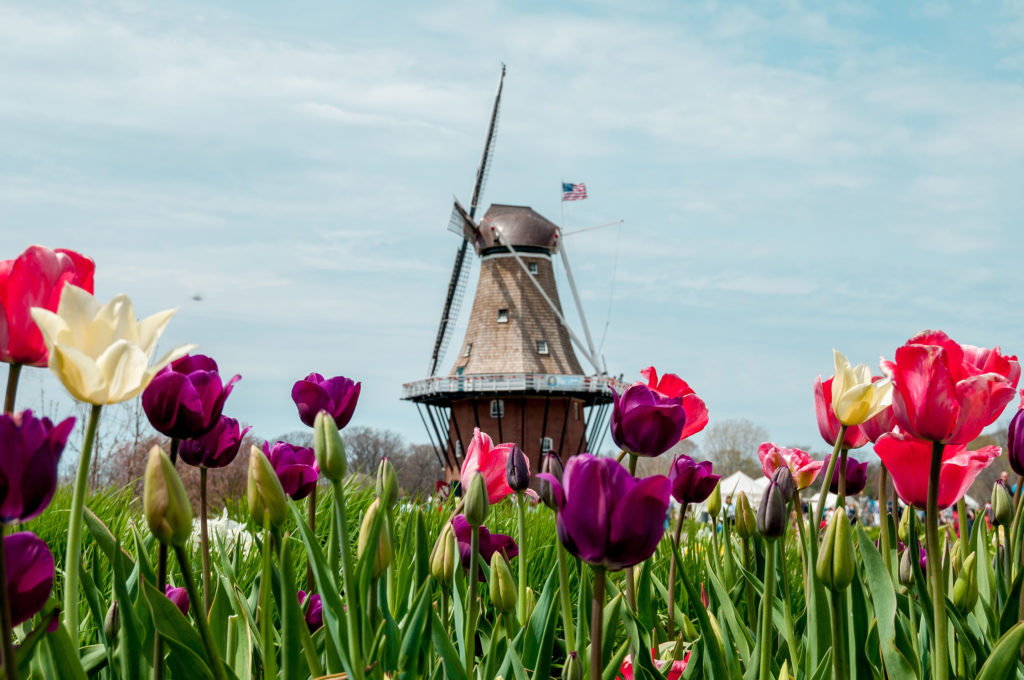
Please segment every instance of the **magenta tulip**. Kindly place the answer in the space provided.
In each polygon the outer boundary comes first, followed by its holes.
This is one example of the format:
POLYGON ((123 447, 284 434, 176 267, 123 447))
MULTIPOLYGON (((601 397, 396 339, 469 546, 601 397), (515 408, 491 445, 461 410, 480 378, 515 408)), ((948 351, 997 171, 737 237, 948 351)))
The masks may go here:
MULTIPOLYGON (((492 533, 483 525, 479 528, 478 547, 478 553, 484 562, 489 564, 493 554, 500 552, 506 561, 518 555, 519 550, 517 545, 511 537, 503 534, 492 533)), ((451 522, 458 545, 463 568, 468 570, 470 566, 471 548, 471 533, 472 529, 464 514, 454 516, 451 522)), ((478 572, 480 581, 485 580, 482 571, 478 572)))
POLYGON ((264 442, 263 451, 277 475, 285 492, 295 500, 301 500, 310 494, 315 487, 319 478, 319 469, 312 447, 302 447, 290 444, 279 440, 272 445, 268 442, 264 442))
MULTIPOLYGON (((856 495, 863 491, 867 483, 867 474, 868 462, 861 462, 851 457, 847 457, 846 464, 845 478, 846 484, 845 493, 849 496, 856 495)), ((827 487, 831 493, 839 493, 839 464, 837 463, 827 487)), ((817 477, 819 481, 823 480, 830 462, 831 454, 828 454, 822 462, 822 466, 817 477)))
POLYGON ((49 599, 54 581, 55 566, 54 559, 46 543, 30 532, 21 532, 12 534, 3 538, 6 567, 6 577, 12 625, 19 625, 41 611, 49 599))
POLYGON ((325 411, 333 418, 338 429, 342 429, 349 423, 356 407, 361 389, 361 384, 343 376, 339 376, 326 379, 320 373, 311 373, 305 378, 296 382, 292 390, 292 398, 296 405, 301 421, 311 428, 319 411, 325 411))
POLYGON ((240 376, 235 374, 225 385, 221 380, 217 364, 212 358, 204 355, 186 355, 174 361, 157 373, 142 393, 142 403, 145 413, 155 429, 166 436, 179 439, 188 439, 202 436, 215 427, 221 416, 224 403, 240 376))
POLYGON ((187 464, 200 467, 211 468, 218 468, 227 466, 234 460, 238 453, 242 441, 246 434, 250 431, 251 427, 240 428, 238 421, 233 418, 222 415, 212 430, 198 438, 185 440, 180 443, 179 456, 187 464))
POLYGON ((667 477, 658 475, 636 480, 614 459, 597 457, 586 453, 572 457, 566 464, 561 484, 552 475, 538 475, 551 485, 557 504, 556 526, 560 540, 570 553, 593 565, 616 571, 642 562, 653 554, 664 532, 672 484, 667 477))
POLYGON ((621 396, 613 389, 614 406, 610 421, 611 434, 616 446, 629 453, 640 456, 653 457, 665 452, 679 441, 686 425, 686 414, 681 397, 663 397, 643 384, 637 383, 627 388, 621 396))
POLYGON ((307 594, 305 591, 299 590, 297 595, 300 608, 306 606, 307 599, 309 603, 304 612, 304 619, 310 633, 313 633, 323 626, 322 597, 318 594, 307 594))
POLYGON ((708 410, 703 400, 699 398, 691 387, 677 375, 672 373, 666 373, 659 377, 655 368, 651 366, 641 370, 641 374, 647 381, 647 387, 661 396, 668 398, 681 398, 685 414, 685 424, 680 438, 685 439, 703 430, 709 421, 708 410))
POLYGON ((673 462, 668 477, 671 483, 672 497, 680 504, 695 503, 700 503, 707 499, 720 480, 720 476, 712 472, 712 463, 708 461, 695 462, 690 456, 680 455, 673 462))
POLYGON ((58 465, 68 437, 74 426, 75 418, 69 418, 54 426, 48 418, 35 418, 30 409, 14 415, 0 414, 0 523, 9 524, 27 521, 39 515, 49 504, 53 497, 57 484, 58 465))
POLYGON ((1008 432, 1007 452, 1010 464, 1015 473, 1019 475, 1024 475, 1024 389, 1021 393, 1022 398, 1017 412, 1010 421, 1008 432))
POLYGON ((181 611, 182 615, 187 616, 190 606, 190 600, 186 588, 182 587, 173 587, 168 584, 165 587, 165 596, 181 611))

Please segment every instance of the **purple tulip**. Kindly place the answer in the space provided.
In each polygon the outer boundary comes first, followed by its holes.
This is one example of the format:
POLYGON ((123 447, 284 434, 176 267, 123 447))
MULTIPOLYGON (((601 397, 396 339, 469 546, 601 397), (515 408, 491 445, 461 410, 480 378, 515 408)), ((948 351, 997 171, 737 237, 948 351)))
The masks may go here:
POLYGON ((326 379, 320 374, 311 372, 306 378, 295 383, 292 390, 292 398, 298 408, 299 416, 303 423, 312 427, 318 413, 323 410, 330 414, 339 430, 344 428, 350 421, 357 404, 362 384, 345 377, 339 376, 326 379))
POLYGON ((1010 464, 1014 472, 1019 475, 1024 475, 1024 395, 1022 399, 1021 407, 1013 417, 1010 422, 1008 432, 1007 450, 1010 464))
POLYGON ((276 473, 285 492, 295 500, 301 500, 310 494, 315 487, 319 477, 319 469, 312 447, 302 447, 279 441, 271 445, 265 440, 263 450, 276 473))
POLYGON ((323 616, 321 595, 317 594, 308 595, 305 591, 299 590, 297 594, 300 608, 305 606, 308 598, 309 604, 304 614, 305 621, 310 633, 313 633, 323 626, 323 616))
POLYGON ((241 430, 238 421, 230 417, 222 415, 212 430, 198 438, 185 440, 180 443, 179 456, 186 464, 208 468, 218 468, 227 466, 233 461, 239 451, 242 440, 252 427, 247 427, 241 430))
POLYGON ((182 615, 187 616, 190 606, 190 600, 186 588, 182 587, 175 588, 169 585, 165 585, 165 596, 181 611, 182 615))
POLYGON ((621 396, 613 388, 614 406, 610 421, 612 437, 617 447, 632 454, 651 457, 660 455, 679 441, 686 421, 686 416, 681 397, 663 397, 642 384, 636 383, 627 388, 621 396))
POLYGON ((54 426, 48 418, 37 419, 30 410, 13 415, 0 414, 0 523, 9 524, 27 521, 39 515, 50 503, 57 485, 57 473, 60 457, 69 435, 75 424, 75 418, 69 418, 54 426))
POLYGON ((557 506, 557 529, 560 540, 570 553, 589 563, 615 571, 640 563, 653 554, 664 532, 671 489, 669 478, 659 475, 636 480, 614 459, 597 457, 587 453, 572 457, 566 464, 562 482, 542 473, 539 477, 551 484, 557 506))
MULTIPOLYGON (((517 545, 511 537, 501 534, 491 533, 482 525, 479 529, 479 554, 485 563, 489 564, 492 556, 499 551, 507 561, 518 555, 519 550, 517 545)), ((465 516, 460 514, 455 516, 451 522, 458 544, 461 562, 464 569, 469 569, 471 553, 471 527, 465 516)), ((485 580, 481 570, 477 575, 480 581, 485 580)))
MULTIPOLYGON (((860 462, 851 457, 847 457, 846 468, 846 487, 845 491, 847 495, 855 495, 863 491, 867 483, 867 474, 868 462, 860 462)), ((837 464, 829 484, 829 490, 833 493, 839 493, 839 470, 837 464)), ((824 479, 830 461, 831 453, 825 457, 817 478, 819 482, 824 479)))
POLYGON ((720 475, 712 474, 712 463, 708 461, 697 462, 689 456, 681 455, 673 462, 668 476, 671 483, 673 499, 682 504, 693 503, 700 503, 707 499, 720 479, 720 475))
POLYGON ((209 432, 217 423, 221 415, 224 403, 240 376, 236 375, 223 385, 215 360, 205 355, 187 355, 176 360, 156 374, 142 394, 142 402, 145 413, 155 429, 166 436, 179 439, 196 438, 209 432))
POLYGON ((46 543, 31 532, 21 532, 12 534, 3 538, 6 563, 6 575, 12 625, 19 625, 41 611, 49 599, 54 581, 55 566, 54 559, 46 543))

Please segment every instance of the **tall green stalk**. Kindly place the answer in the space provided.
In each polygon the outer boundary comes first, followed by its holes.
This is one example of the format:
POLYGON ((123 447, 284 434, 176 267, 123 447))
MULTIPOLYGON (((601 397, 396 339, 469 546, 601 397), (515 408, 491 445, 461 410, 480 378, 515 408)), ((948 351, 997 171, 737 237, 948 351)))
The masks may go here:
POLYGON ((67 550, 65 562, 64 603, 64 623, 73 644, 77 647, 79 638, 79 586, 81 563, 81 535, 83 524, 84 501, 87 493, 92 454, 102 405, 92 405, 87 425, 73 492, 70 510, 67 539, 67 550))
POLYGON ((776 588, 775 579, 775 554, 774 541, 769 539, 765 557, 765 571, 763 605, 761 628, 761 639, 759 672, 758 676, 759 680, 773 680, 770 667, 773 632, 772 627, 772 614, 776 588))
POLYGON ((851 676, 848 655, 848 647, 849 641, 847 637, 845 608, 846 594, 845 590, 833 590, 830 594, 832 601, 831 611, 832 615, 833 639, 833 667, 835 680, 848 680, 851 676))
POLYGON ((560 541, 556 541, 555 549, 558 563, 560 600, 566 646, 566 650, 573 651, 576 647, 575 632, 572 611, 571 594, 569 590, 569 577, 567 553, 560 541))
MULTIPOLYGON (((206 657, 211 667, 215 680, 229 680, 227 675, 219 651, 208 622, 206 612, 199 612, 194 618, 197 624, 206 653, 206 657)), ((198 602, 198 594, 192 574, 188 556, 182 547, 175 545, 174 550, 181 569, 184 585, 192 602, 198 602)))
POLYGON ((4 405, 4 413, 11 414, 14 412, 15 400, 22 364, 10 363, 4 405))
MULTIPOLYGON (((681 509, 672 537, 673 545, 675 549, 671 552, 669 574, 667 586, 668 590, 668 627, 667 631, 669 640, 674 640, 675 636, 675 621, 674 617, 675 607, 676 573, 677 565, 676 556, 681 540, 681 533, 685 515, 688 504, 684 504, 681 509)), ((746 545, 745 538, 744 545, 746 545)))
POLYGON ((928 558, 928 574, 931 585, 931 596, 933 607, 934 635, 931 677, 935 680, 949 680, 948 629, 946 606, 945 581, 941 565, 942 557, 938 533, 939 515, 937 500, 941 465, 944 444, 940 442, 933 442, 929 479, 927 506, 926 535, 928 558))
POLYGON ((274 638, 273 621, 272 564, 272 539, 270 527, 269 514, 265 512, 263 523, 262 568, 259 593, 259 627, 261 636, 263 675, 264 680, 276 680, 277 672, 274 638))
MULTIPOLYGON (((154 661, 152 679, 157 680, 162 680, 164 676, 164 666, 163 637, 156 631, 154 635, 153 657, 154 661)), ((162 542, 158 548, 157 581, 157 588, 160 592, 164 592, 167 581, 168 546, 162 542)), ((180 440, 176 438, 171 438, 169 457, 172 465, 176 464, 180 440)))
POLYGON ((526 527, 526 498, 524 492, 516 491, 516 500, 519 547, 518 574, 517 617, 521 626, 527 626, 527 599, 526 595, 527 585, 527 571, 528 553, 526 527))
MULTIPOLYGON (((812 543, 817 544, 818 527, 823 517, 828 490, 827 486, 823 484, 817 504, 816 509, 811 518, 810 524, 812 543)), ((840 428, 829 463, 825 473, 824 480, 831 480, 835 470, 847 429, 846 425, 840 423, 840 428)), ((813 572, 813 561, 809 571, 813 572)))
POLYGON ((884 464, 881 464, 879 474, 878 488, 879 518, 880 535, 879 540, 881 550, 884 564, 888 573, 892 574, 891 554, 892 544, 889 529, 887 502, 888 473, 884 464))
POLYGON ((605 594, 605 567, 592 565, 594 579, 593 586, 593 594, 591 618, 590 653, 590 667, 589 674, 590 680, 602 680, 603 670, 603 614, 605 594))
POLYGON ((213 594, 211 579, 211 566, 208 531, 207 476, 208 471, 206 467, 200 465, 200 533, 203 599, 204 613, 208 616, 212 608, 213 594))
POLYGON ((335 519, 338 527, 339 537, 338 550, 345 591, 347 631, 349 646, 349 657, 352 668, 354 680, 362 680, 364 676, 364 667, 359 636, 360 625, 358 609, 359 597, 357 593, 351 561, 351 555, 343 487, 341 482, 332 480, 333 494, 335 506, 335 519))
POLYGON ((479 543, 479 526, 471 526, 471 541, 469 579, 467 583, 467 615, 465 624, 466 630, 464 656, 465 671, 467 678, 474 678, 475 645, 478 611, 478 565, 479 543))

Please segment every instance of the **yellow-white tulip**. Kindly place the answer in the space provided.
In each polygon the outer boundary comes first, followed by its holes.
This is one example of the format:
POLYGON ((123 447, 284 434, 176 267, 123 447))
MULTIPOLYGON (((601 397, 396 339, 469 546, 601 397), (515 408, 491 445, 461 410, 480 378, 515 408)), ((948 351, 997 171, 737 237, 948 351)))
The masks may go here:
POLYGON ((159 370, 196 347, 189 345, 173 348, 150 367, 149 362, 164 328, 176 310, 166 310, 137 322, 131 300, 121 293, 102 306, 94 296, 78 287, 69 284, 64 287, 56 314, 38 306, 30 311, 41 332, 49 352, 49 366, 75 399, 96 405, 113 404, 128 400, 140 394, 159 370))
POLYGON ((864 363, 853 367, 845 356, 834 349, 835 375, 832 385, 832 405, 834 413, 840 422, 848 426, 860 425, 886 408, 892 401, 892 381, 887 378, 872 382, 871 370, 864 363))

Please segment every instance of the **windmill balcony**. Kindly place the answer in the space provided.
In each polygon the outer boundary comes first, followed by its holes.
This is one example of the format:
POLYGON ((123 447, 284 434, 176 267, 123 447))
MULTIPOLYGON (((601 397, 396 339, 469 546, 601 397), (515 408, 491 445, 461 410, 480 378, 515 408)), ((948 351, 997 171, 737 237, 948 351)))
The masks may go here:
POLYGON ((610 387, 620 392, 629 385, 609 376, 596 376, 530 373, 504 373, 460 376, 438 376, 405 383, 402 389, 402 400, 430 401, 432 397, 445 400, 458 393, 559 393, 579 393, 605 396, 610 401, 610 387))

